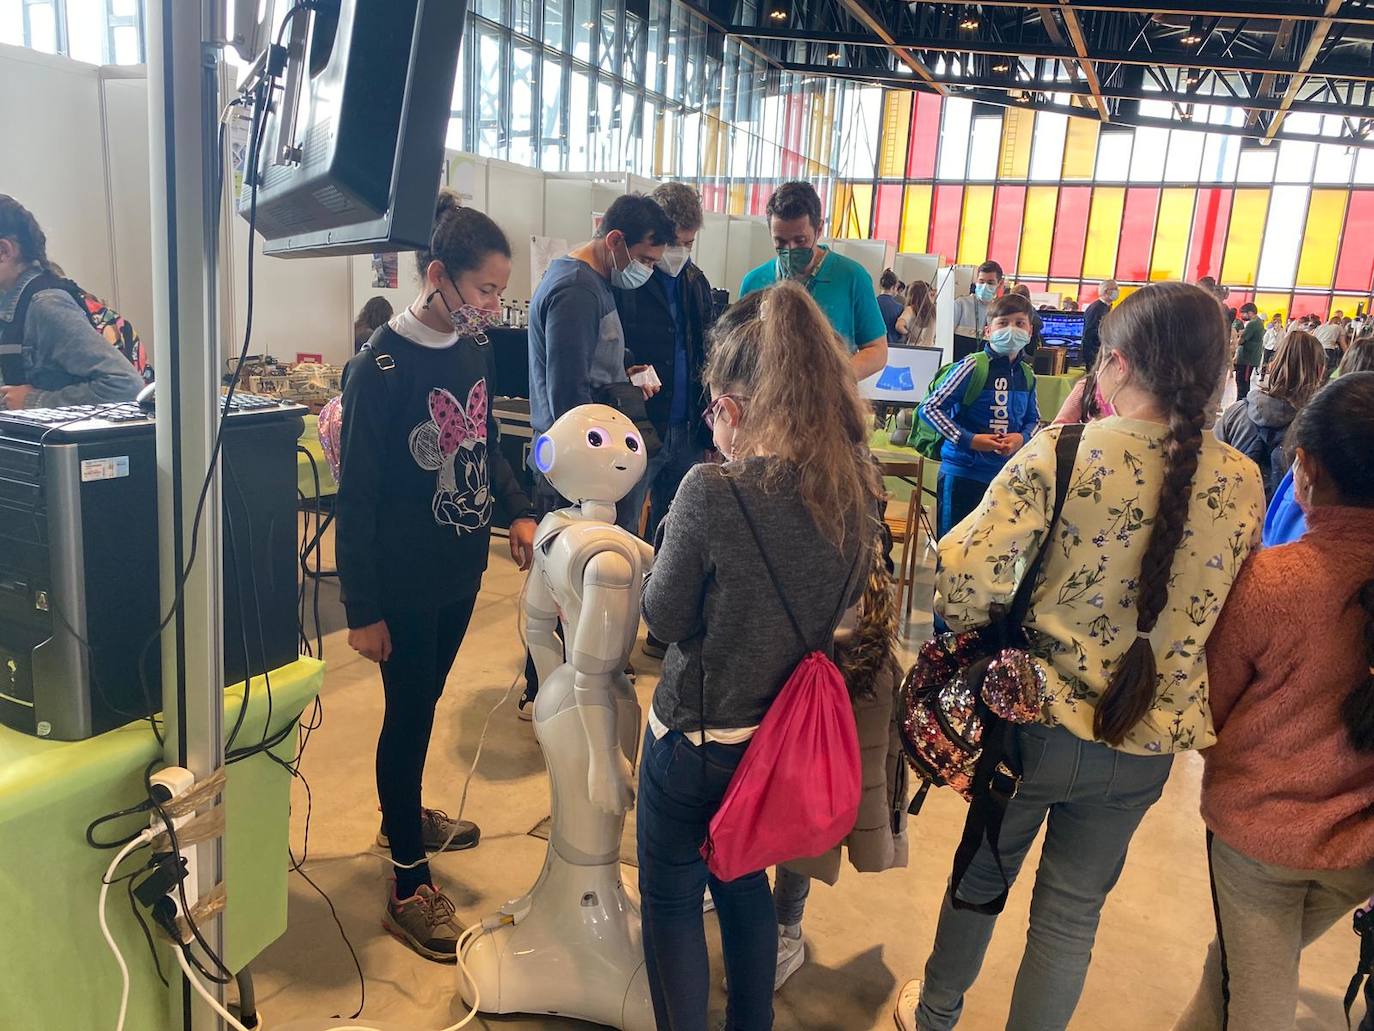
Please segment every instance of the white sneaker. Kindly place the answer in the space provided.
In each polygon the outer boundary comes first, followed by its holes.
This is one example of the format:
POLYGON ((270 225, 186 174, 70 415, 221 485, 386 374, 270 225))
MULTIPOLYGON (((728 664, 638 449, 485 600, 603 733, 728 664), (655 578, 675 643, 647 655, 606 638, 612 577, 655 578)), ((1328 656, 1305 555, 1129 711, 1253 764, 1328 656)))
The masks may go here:
POLYGON ((780 990, 789 978, 804 965, 806 959, 805 946, 799 930, 796 937, 792 937, 780 924, 779 931, 778 957, 775 978, 775 991, 780 990))
POLYGON ((901 1031, 919 1031, 917 1021, 917 1013, 921 1000, 923 988, 923 982, 919 980, 909 980, 900 990, 894 1014, 895 1025, 901 1031))

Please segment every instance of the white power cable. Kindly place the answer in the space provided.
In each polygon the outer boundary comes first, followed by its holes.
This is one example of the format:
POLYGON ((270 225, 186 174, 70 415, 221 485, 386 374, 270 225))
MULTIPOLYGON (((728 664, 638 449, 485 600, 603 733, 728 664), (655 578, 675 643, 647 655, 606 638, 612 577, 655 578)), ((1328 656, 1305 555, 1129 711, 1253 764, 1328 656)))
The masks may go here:
POLYGON ((130 973, 126 962, 108 926, 106 915, 106 909, 108 893, 115 870, 126 857, 137 849, 147 844, 153 836, 153 830, 149 827, 122 847, 111 862, 102 878, 99 900, 99 925, 105 941, 115 958, 120 969, 122 982, 121 996, 116 1027, 116 1031, 123 1031, 127 1012, 127 1007, 130 990, 130 973))
POLYGON ((205 987, 189 964, 184 949, 179 947, 174 950, 178 961, 185 976, 193 988, 218 1015, 235 1031, 251 1031, 232 1015, 205 987))

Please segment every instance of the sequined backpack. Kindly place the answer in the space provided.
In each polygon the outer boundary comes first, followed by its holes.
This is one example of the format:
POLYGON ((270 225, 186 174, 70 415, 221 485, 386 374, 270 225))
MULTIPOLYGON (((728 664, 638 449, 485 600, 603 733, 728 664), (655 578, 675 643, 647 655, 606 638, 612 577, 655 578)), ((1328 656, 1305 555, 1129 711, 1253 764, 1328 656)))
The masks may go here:
POLYGON ((1014 743, 1014 727, 1038 720, 1049 697, 1045 671, 1027 652, 1023 625, 1044 559, 1063 511, 1083 426, 1071 423, 1062 427, 1056 446, 1055 492, 1052 516, 1042 538, 1040 550, 1023 575, 1009 608, 986 628, 936 635, 923 645, 899 692, 899 726, 903 750, 910 765, 923 782, 908 811, 918 813, 931 786, 950 786, 971 803, 964 834, 956 853, 950 891, 955 907, 997 914, 1006 902, 1007 890, 989 904, 970 904, 953 893, 985 837, 1001 870, 997 841, 1003 814, 1022 777, 1014 743))

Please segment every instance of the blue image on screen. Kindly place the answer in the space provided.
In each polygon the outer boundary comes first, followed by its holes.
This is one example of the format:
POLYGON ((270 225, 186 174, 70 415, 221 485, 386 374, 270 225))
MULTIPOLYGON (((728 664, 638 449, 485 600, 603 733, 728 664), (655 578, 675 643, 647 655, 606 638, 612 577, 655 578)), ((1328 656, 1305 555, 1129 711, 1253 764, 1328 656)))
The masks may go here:
POLYGON ((912 373, 910 368, 906 366, 894 366, 888 365, 880 377, 876 386, 880 390, 896 392, 909 392, 915 389, 912 373))

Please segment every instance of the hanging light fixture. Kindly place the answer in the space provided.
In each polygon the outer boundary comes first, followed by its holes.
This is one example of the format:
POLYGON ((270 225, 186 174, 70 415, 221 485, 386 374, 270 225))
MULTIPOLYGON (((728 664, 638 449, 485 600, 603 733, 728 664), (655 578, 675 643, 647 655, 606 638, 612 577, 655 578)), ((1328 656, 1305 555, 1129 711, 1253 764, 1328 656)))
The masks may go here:
POLYGON ((777 21, 781 21, 786 20, 787 16, 786 11, 779 8, 774 8, 769 15, 770 19, 777 21))
POLYGON ((1202 27, 1201 18, 1195 17, 1190 20, 1189 28, 1181 39, 1183 46, 1197 46, 1203 42, 1202 27))
POLYGON ((831 51, 827 56, 827 60, 833 63, 839 61, 841 56, 838 51, 831 51))
POLYGON ((1008 62, 1005 58, 999 58, 992 66, 992 71, 995 73, 1004 73, 1010 70, 1010 66, 1008 62))
POLYGON ((981 23, 980 19, 976 13, 971 12, 964 15, 959 23, 960 29, 967 31, 973 31, 978 29, 981 23))

